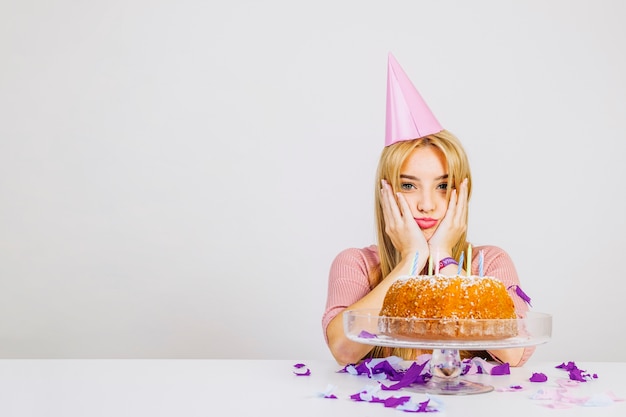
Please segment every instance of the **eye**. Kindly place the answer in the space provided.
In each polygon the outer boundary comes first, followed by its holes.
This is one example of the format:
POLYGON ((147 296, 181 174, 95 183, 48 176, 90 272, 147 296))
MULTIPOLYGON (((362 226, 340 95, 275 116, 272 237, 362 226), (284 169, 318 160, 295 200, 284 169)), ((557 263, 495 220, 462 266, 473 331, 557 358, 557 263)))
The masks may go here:
POLYGON ((400 188, 404 191, 409 191, 416 188, 413 184, 409 183, 401 183, 400 188))
POLYGON ((443 191, 447 191, 448 187, 448 183, 442 183, 438 185, 437 188, 438 189, 443 191))

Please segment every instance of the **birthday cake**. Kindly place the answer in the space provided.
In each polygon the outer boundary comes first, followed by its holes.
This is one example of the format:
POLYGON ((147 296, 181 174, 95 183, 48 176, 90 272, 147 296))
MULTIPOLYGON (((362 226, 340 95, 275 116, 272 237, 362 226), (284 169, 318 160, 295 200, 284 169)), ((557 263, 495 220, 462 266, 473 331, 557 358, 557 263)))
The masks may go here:
POLYGON ((382 333, 397 336, 428 339, 466 339, 471 340, 498 339, 516 336, 517 330, 516 315, 513 302, 503 283, 492 277, 468 276, 435 276, 415 276, 398 279, 389 289, 385 296, 380 314, 379 329, 382 333))

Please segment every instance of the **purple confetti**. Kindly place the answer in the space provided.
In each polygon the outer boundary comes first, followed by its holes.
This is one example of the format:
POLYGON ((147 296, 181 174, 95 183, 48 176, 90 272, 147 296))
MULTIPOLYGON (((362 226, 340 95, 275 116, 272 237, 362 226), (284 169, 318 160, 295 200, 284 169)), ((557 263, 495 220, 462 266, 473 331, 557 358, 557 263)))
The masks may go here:
POLYGON ((519 385, 513 385, 508 387, 502 388, 497 388, 496 391, 501 392, 515 392, 519 391, 524 390, 524 387, 519 385))
POLYGON ((546 382, 548 379, 546 375, 542 373, 533 373, 531 377, 530 376, 529 381, 534 382, 546 382))
POLYGON ((371 367, 372 373, 376 375, 379 374, 384 374, 389 380, 396 381, 401 379, 404 373, 396 369, 387 361, 383 361, 371 367))
POLYGON ((463 364, 469 363, 469 369, 466 365, 462 372, 462 375, 485 374, 491 374, 491 370, 495 365, 490 363, 484 359, 477 357, 472 358, 464 360, 463 364))
POLYGON ((575 363, 570 361, 567 364, 563 362, 562 364, 556 366, 555 368, 559 369, 563 369, 567 371, 568 371, 577 367, 576 366, 575 363))
POLYGON ((505 363, 495 366, 491 369, 491 375, 509 375, 510 373, 510 367, 509 363, 505 363))
MULTIPOLYGON (((428 405, 430 401, 430 399, 426 400, 426 401, 419 403, 419 407, 417 411, 418 412, 427 412, 432 411, 428 409, 428 405)), ((436 411, 438 410, 433 410, 436 411)))
POLYGON ((471 360, 467 360, 467 359, 462 361, 462 375, 466 375, 472 371, 472 364, 471 360))
POLYGON ((367 339, 377 338, 377 335, 375 334, 370 333, 364 330, 362 330, 357 337, 367 339))
POLYGON ((435 412, 439 411, 436 402, 433 406, 429 406, 430 402, 430 399, 417 403, 414 402, 411 396, 403 396, 399 397, 391 396, 387 398, 383 398, 372 396, 367 391, 364 391, 351 395, 350 399, 360 402, 378 403, 382 404, 387 408, 393 408, 407 412, 435 412))
POLYGON ((386 408, 395 408, 399 406, 404 404, 410 400, 410 396, 394 397, 393 396, 388 398, 383 403, 386 408))
POLYGON ((594 373, 594 374, 587 373, 587 371, 579 369, 575 363, 575 362, 570 361, 566 363, 563 363, 555 367, 558 369, 562 369, 568 372, 570 380, 574 381, 585 382, 589 379, 597 379, 598 375, 594 373))
POLYGON ((427 382, 427 378, 423 372, 427 362, 420 364, 414 362, 407 371, 403 374, 401 379, 395 384, 388 386, 382 385, 382 390, 398 390, 405 387, 409 386, 414 383, 423 384, 427 382))
POLYGON ((569 376, 571 380, 575 380, 577 381, 584 382, 586 381, 584 377, 583 370, 577 368, 570 371, 569 372, 569 376))
POLYGON ((350 399, 351 399, 355 401, 364 401, 361 397, 361 393, 351 394, 350 399))
POLYGON ((515 293, 530 306, 532 307, 531 302, 531 298, 523 291, 519 285, 512 285, 507 288, 507 290, 510 290, 511 288, 515 288, 515 293))
POLYGON ((298 370, 293 371, 295 375, 300 376, 307 376, 311 375, 310 369, 307 368, 305 364, 301 363, 298 363, 293 366, 298 370))
POLYGON ((392 381, 398 381, 402 379, 404 375, 404 371, 398 370, 386 359, 373 359, 369 358, 356 365, 352 364, 346 366, 338 372, 345 372, 357 375, 366 375, 370 378, 374 378, 377 376, 383 376, 392 381))

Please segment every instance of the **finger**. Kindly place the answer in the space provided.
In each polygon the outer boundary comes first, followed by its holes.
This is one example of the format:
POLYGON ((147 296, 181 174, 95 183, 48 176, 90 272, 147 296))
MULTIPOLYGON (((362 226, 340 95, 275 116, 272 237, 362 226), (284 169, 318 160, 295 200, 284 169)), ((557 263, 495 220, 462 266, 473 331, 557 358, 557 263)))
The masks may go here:
POLYGON ((461 184, 460 191, 457 202, 457 207, 456 220, 461 223, 464 223, 467 217, 468 205, 468 181, 466 177, 461 184))
POLYGON ((392 192, 390 186, 387 182, 383 180, 381 190, 381 204, 384 218, 386 223, 394 222, 401 217, 401 213, 396 202, 392 192))
POLYGON ((381 194, 381 203, 383 214, 383 218, 385 222, 385 228, 388 232, 396 228, 397 228, 398 223, 402 221, 398 207, 393 197, 387 188, 383 187, 384 188, 380 190, 381 194))
POLYGON ((459 194, 457 189, 454 189, 452 192, 449 204, 447 215, 449 215, 450 221, 453 224, 458 224, 459 216, 459 212, 460 214, 462 208, 459 204, 459 194))
POLYGON ((408 204, 408 203, 405 198, 401 193, 396 193, 397 197, 398 203, 403 219, 408 222, 409 221, 416 224, 414 220, 413 215, 408 204))
POLYGON ((455 216, 456 210, 457 198, 457 194, 456 189, 453 189, 450 194, 450 198, 448 202, 447 208, 443 218, 441 222, 440 227, 443 225, 448 225, 454 222, 456 218, 455 216))
POLYGON ((458 193, 457 189, 453 189, 450 195, 450 199, 448 203, 448 210, 446 214, 450 214, 453 219, 455 214, 457 210, 458 197, 458 193))

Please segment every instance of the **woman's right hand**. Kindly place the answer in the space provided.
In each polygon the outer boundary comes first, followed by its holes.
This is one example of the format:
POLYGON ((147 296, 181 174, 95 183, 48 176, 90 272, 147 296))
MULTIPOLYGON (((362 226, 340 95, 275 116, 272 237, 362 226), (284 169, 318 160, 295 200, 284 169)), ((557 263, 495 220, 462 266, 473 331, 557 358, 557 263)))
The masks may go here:
POLYGON ((382 180, 381 193, 381 203, 384 221, 385 221, 385 232, 389 237, 396 250, 400 253, 403 259, 408 258, 412 259, 418 252, 418 270, 420 270, 425 266, 429 256, 429 246, 423 233, 417 224, 415 220, 408 204, 402 193, 394 193, 390 185, 386 180, 382 180))

